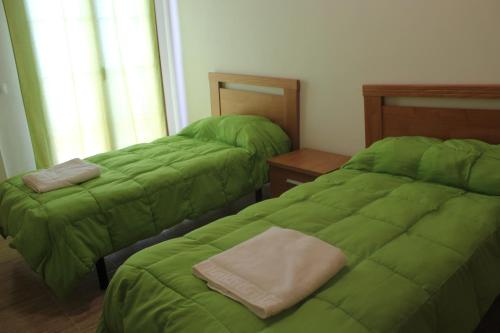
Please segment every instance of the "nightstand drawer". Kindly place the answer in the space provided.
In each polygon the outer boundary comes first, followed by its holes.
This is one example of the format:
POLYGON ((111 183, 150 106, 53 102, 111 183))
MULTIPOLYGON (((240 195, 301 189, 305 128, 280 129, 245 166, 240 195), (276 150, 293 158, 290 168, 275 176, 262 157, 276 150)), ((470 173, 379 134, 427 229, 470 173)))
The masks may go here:
POLYGON ((271 166, 269 171, 271 187, 271 193, 273 197, 277 197, 286 191, 294 187, 303 183, 312 181, 317 177, 309 175, 292 171, 271 166))

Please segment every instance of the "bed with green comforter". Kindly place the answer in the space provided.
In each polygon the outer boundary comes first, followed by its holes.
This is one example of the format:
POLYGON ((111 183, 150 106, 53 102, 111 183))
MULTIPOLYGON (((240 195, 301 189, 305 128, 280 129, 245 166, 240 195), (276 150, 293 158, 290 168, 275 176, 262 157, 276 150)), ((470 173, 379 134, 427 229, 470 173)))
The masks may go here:
POLYGON ((178 135, 162 138, 151 143, 135 145, 127 148, 94 156, 86 159, 100 166, 102 173, 100 177, 79 185, 40 194, 34 192, 24 185, 20 176, 9 179, 0 185, 0 232, 4 237, 11 236, 10 245, 19 251, 33 270, 39 274, 56 295, 64 297, 86 273, 92 270, 96 261, 100 258, 148 237, 155 235, 187 218, 194 218, 210 210, 219 208, 261 187, 267 180, 266 158, 289 151, 289 139, 280 127, 265 118, 254 116, 225 116, 204 119, 189 126, 178 135))
POLYGON ((102 333, 135 332, 211 332, 215 333, 234 332, 290 333, 297 332, 344 332, 355 333, 378 332, 472 332, 500 291, 500 147, 472 140, 441 140, 417 137, 384 139, 356 156, 342 169, 290 190, 279 197, 250 206, 236 215, 224 218, 177 239, 167 241, 139 252, 127 260, 115 274, 107 291, 101 324, 98 331, 102 333), (347 267, 304 301, 277 316, 262 320, 238 303, 207 288, 206 283, 192 275, 193 265, 263 232, 271 226, 291 228, 319 238, 341 248, 348 257, 347 267))

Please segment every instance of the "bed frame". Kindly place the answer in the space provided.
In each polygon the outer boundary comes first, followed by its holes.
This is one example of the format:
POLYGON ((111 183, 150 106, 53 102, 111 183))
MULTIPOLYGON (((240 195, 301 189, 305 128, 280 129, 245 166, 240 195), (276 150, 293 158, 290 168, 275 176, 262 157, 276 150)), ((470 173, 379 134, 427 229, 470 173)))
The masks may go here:
MULTIPOLYGON (((426 136, 444 139, 455 138, 466 138, 477 139, 494 144, 500 144, 500 109, 490 108, 446 107, 433 107, 392 105, 387 101, 391 97, 406 97, 450 99, 500 100, 500 85, 363 85, 365 112, 365 141, 367 147, 376 141, 389 136, 426 136)), ((498 332, 500 325, 500 297, 499 295, 476 329, 474 333, 498 332)))
POLYGON ((229 115, 234 114, 247 114, 264 116, 280 126, 287 134, 291 138, 293 150, 300 148, 300 128, 299 124, 300 116, 300 80, 235 74, 217 73, 209 73, 209 77, 211 98, 211 111, 213 116, 229 115), (244 90, 237 88, 232 88, 230 84, 239 85, 252 86, 279 89, 281 94, 244 90))
MULTIPOLYGON (((211 103, 211 112, 213 116, 234 115, 259 115, 267 118, 281 127, 291 139, 292 147, 292 151, 300 148, 300 80, 237 74, 221 73, 210 72, 209 76, 211 103), (242 90, 239 86, 233 87, 230 85, 235 85, 254 86, 255 87, 279 90, 279 93, 275 93, 263 91, 242 90)), ((255 198, 257 202, 262 201, 263 197, 262 188, 255 191, 255 198)))
POLYGON ((483 109, 460 107, 432 107, 388 105, 387 97, 409 97, 467 99, 500 99, 500 85, 364 85, 363 89, 365 109, 365 142, 367 146, 380 139, 391 136, 426 136, 444 139, 453 138, 473 138, 496 144, 500 144, 500 109, 483 109))

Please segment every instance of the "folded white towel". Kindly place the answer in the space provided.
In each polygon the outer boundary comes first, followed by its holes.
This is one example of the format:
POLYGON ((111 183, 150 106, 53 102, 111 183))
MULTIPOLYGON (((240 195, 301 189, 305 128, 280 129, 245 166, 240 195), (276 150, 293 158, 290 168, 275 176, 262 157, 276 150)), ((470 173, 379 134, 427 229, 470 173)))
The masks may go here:
POLYGON ((276 314, 294 305, 315 291, 342 269, 346 262, 345 256, 341 250, 319 239, 306 235, 294 230, 272 227, 266 231, 234 247, 193 266, 194 275, 208 282, 207 286, 243 304, 261 318, 266 318, 276 314))
POLYGON ((100 175, 100 170, 98 166, 81 160, 82 159, 72 159, 72 160, 56 165, 48 169, 45 169, 23 176, 23 183, 37 192, 46 192, 70 186, 84 182, 97 177, 100 175))

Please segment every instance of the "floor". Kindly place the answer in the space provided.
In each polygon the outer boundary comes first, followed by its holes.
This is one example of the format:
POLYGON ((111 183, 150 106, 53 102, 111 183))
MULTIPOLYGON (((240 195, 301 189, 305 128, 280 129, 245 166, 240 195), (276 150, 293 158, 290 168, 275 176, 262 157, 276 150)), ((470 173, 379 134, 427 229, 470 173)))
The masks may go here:
MULTIPOLYGON (((99 288, 97 277, 94 271, 86 277, 68 300, 63 302, 55 298, 39 277, 33 273, 19 254, 8 246, 8 241, 0 237, 0 332, 5 333, 86 333, 95 332, 99 321, 104 294, 99 288)), ((110 278, 119 265, 132 254, 144 248, 159 242, 179 236, 188 231, 227 215, 232 214, 254 202, 253 194, 222 210, 212 212, 194 221, 188 220, 173 228, 163 232, 158 236, 138 243, 130 247, 106 257, 106 264, 110 278)))

